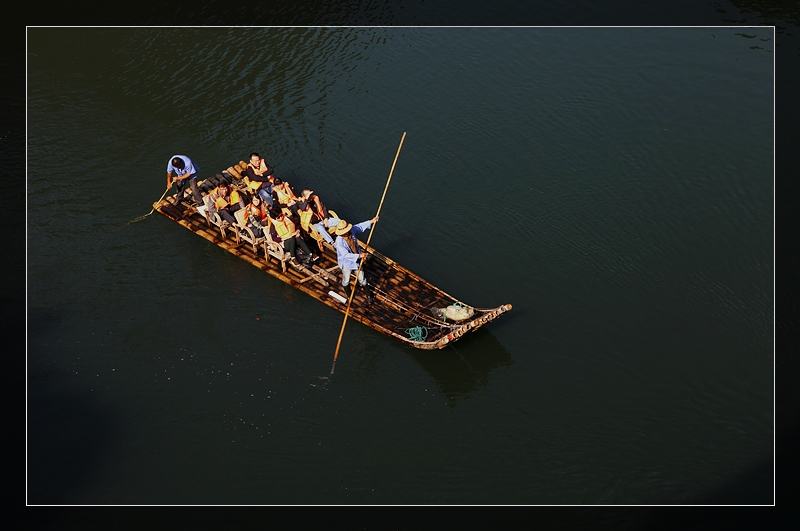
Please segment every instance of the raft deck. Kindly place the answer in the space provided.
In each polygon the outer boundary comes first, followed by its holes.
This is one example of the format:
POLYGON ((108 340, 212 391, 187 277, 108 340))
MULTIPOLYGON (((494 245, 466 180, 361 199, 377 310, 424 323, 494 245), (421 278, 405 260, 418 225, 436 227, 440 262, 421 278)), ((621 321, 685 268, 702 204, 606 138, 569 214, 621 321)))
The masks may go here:
MULTIPOLYGON (((357 289, 349 313, 350 318, 418 349, 441 349, 470 331, 474 331, 512 308, 511 304, 485 309, 468 306, 364 243, 360 242, 370 256, 362 267, 374 299, 372 304, 368 304, 365 291, 360 285, 357 289), (430 308, 444 308, 455 305, 474 310, 472 317, 459 321, 436 318, 430 308)), ((168 218, 265 272, 345 314, 347 306, 346 299, 355 282, 354 276, 347 288, 342 287, 335 249, 324 242, 320 258, 311 268, 296 268, 279 258, 281 253, 270 252, 266 242, 253 242, 242 227, 214 223, 203 208, 187 204, 187 198, 191 201, 191 193, 186 189, 183 201, 177 206, 165 198, 153 205, 156 210, 168 218)), ((244 193, 244 185, 240 182, 247 165, 242 160, 221 173, 197 183, 204 196, 223 180, 244 193)))

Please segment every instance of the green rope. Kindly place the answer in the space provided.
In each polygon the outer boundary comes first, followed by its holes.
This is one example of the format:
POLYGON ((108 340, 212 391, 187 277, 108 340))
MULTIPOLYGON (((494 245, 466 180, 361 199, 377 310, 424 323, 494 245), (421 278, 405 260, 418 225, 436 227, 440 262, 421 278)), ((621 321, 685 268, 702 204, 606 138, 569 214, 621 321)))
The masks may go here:
POLYGON ((428 335, 428 329, 423 326, 417 326, 405 330, 406 334, 408 334, 410 339, 415 342, 424 342, 428 335))

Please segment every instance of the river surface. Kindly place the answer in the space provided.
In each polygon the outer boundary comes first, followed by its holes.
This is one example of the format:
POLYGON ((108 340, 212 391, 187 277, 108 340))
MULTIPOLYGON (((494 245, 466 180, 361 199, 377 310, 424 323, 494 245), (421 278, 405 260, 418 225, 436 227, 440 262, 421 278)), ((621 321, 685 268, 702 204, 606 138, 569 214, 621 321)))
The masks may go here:
POLYGON ((625 504, 772 503, 774 444, 774 29, 725 27, 465 28, 149 28, 29 28, 27 36, 27 316, 27 500, 29 504, 625 504), (177 152, 192 157, 206 178, 257 151, 297 188, 309 185, 344 218, 356 223, 375 215, 402 133, 407 133, 371 244, 377 249, 468 304, 481 308, 511 303, 513 311, 441 351, 418 351, 353 321, 346 327, 335 375, 329 373, 343 316, 156 213, 134 224, 164 192, 166 163, 177 152))

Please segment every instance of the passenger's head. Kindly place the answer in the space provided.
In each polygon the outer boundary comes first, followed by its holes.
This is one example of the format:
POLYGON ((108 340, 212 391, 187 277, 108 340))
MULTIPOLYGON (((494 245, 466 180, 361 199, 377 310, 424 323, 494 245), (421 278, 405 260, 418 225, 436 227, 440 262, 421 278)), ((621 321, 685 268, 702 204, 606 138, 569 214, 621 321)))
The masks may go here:
POLYGON ((174 168, 179 169, 184 169, 185 165, 183 159, 179 157, 174 157, 171 162, 171 164, 174 168))
POLYGON ((251 201, 251 202, 254 206, 259 207, 261 203, 261 199, 257 194, 255 195, 254 195, 251 201))
POLYGON ((261 159, 259 154, 255 152, 254 152, 250 154, 249 158, 251 162, 251 163, 255 164, 259 162, 261 159))
POLYGON ((308 199, 313 192, 313 191, 307 188, 304 188, 301 193, 302 197, 306 199, 308 199))
POLYGON ((227 182, 226 181, 222 181, 218 186, 219 190, 222 191, 227 191, 229 188, 229 186, 227 182))
POLYGON ((273 207, 271 208, 270 209, 270 217, 277 219, 283 216, 283 211, 279 208, 273 207))
POLYGON ((274 177, 273 184, 276 186, 282 185, 283 183, 283 182, 280 178, 276 177, 274 177))

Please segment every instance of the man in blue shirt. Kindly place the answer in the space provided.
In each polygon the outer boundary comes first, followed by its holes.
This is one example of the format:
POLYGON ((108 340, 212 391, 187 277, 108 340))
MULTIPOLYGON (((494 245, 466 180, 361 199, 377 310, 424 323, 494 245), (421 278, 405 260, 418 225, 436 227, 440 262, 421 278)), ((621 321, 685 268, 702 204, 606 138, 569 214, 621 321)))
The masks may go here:
POLYGON ((191 185, 192 194, 194 199, 199 206, 203 204, 202 196, 197 185, 197 174, 198 168, 189 157, 182 155, 175 155, 169 160, 167 168, 167 185, 168 187, 175 183, 177 192, 175 196, 174 204, 178 205, 183 197, 185 188, 188 180, 191 185))
MULTIPOLYGON (((339 219, 335 233, 337 237, 334 244, 337 254, 337 261, 342 273, 342 286, 348 287, 351 273, 358 270, 358 261, 367 258, 367 253, 362 251, 357 240, 357 236, 369 229, 380 219, 376 216, 370 220, 354 225, 347 223, 345 220, 339 219)), ((361 286, 366 286, 367 282, 362 269, 359 273, 357 281, 361 286)))

